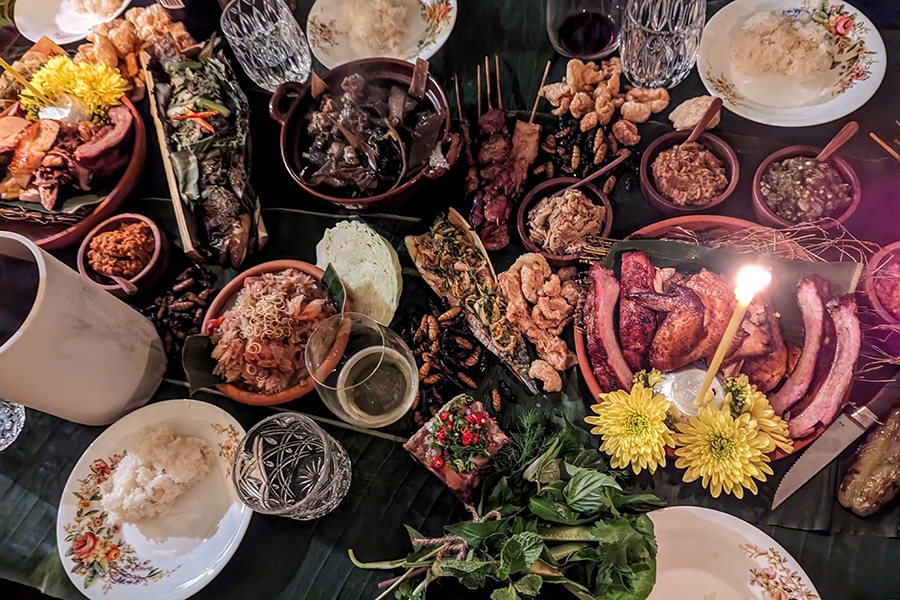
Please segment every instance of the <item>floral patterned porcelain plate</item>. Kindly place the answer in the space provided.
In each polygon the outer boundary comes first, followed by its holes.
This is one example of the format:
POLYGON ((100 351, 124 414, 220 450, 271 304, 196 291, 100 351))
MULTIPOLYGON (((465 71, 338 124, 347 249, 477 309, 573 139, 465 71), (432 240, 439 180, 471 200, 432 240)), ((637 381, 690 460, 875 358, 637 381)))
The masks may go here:
POLYGON ((92 14, 78 13, 75 9, 72 0, 34 0, 22 2, 17 2, 14 7, 14 18, 18 31, 29 40, 36 42, 45 35, 56 43, 61 45, 76 42, 85 38, 94 26, 119 16, 131 4, 131 0, 122 0, 119 9, 107 18, 102 18, 92 14))
POLYGON ((887 56, 883 40, 870 20, 848 3, 833 3, 828 0, 737 0, 726 5, 711 18, 704 29, 700 45, 697 66, 704 85, 711 94, 721 97, 726 108, 737 114, 753 121, 769 125, 793 127, 815 125, 839 119, 864 105, 877 91, 886 72, 887 56), (831 68, 813 82, 800 83, 780 74, 770 73, 754 76, 742 73, 733 60, 730 49, 733 40, 749 18, 761 12, 777 11, 789 18, 812 23, 824 29, 830 46, 831 68))
POLYGON ((406 5, 408 15, 404 34, 398 44, 396 52, 382 52, 372 48, 365 40, 351 34, 353 18, 352 14, 358 5, 370 7, 366 0, 317 0, 311 9, 307 24, 307 37, 314 55, 326 68, 330 69, 350 61, 371 57, 383 57, 396 58, 413 62, 418 58, 428 59, 442 47, 452 32, 457 17, 457 0, 397 0, 406 5))
POLYGON ((57 522, 57 541, 61 560, 73 584, 89 599, 178 600, 190 597, 207 584, 219 573, 237 549, 250 522, 252 511, 241 503, 232 486, 230 472, 233 454, 245 431, 231 415, 211 404, 194 400, 170 400, 146 406, 122 418, 103 432, 84 453, 67 481, 60 503, 57 522), (169 423, 179 435, 197 436, 207 441, 214 453, 215 462, 209 473, 160 516, 120 527, 109 523, 107 514, 100 505, 99 485, 109 477, 125 454, 135 448, 150 429, 161 423, 169 423))
POLYGON ((689 506, 677 506, 662 509, 650 513, 658 543, 657 580, 648 600, 819 600, 818 592, 799 564, 776 542, 754 526, 729 514, 705 508, 689 506))

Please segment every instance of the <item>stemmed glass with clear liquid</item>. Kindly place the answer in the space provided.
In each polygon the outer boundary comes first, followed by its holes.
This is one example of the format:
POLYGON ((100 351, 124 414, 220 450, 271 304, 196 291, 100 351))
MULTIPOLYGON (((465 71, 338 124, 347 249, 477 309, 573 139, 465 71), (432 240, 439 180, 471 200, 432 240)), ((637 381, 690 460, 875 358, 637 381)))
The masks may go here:
POLYGON ((413 354, 398 335, 365 315, 354 313, 340 313, 322 322, 310 336, 305 355, 306 365, 321 398, 331 411, 347 423, 370 428, 383 427, 403 417, 411 406, 418 391, 418 372, 413 354), (338 351, 342 354, 333 370, 326 367, 334 362, 338 351))
POLYGON ((220 23, 223 32, 245 72, 256 84, 270 92, 274 92, 282 83, 290 81, 304 83, 308 77, 311 69, 310 50, 305 36, 298 23, 283 0, 232 0, 223 10, 220 23))

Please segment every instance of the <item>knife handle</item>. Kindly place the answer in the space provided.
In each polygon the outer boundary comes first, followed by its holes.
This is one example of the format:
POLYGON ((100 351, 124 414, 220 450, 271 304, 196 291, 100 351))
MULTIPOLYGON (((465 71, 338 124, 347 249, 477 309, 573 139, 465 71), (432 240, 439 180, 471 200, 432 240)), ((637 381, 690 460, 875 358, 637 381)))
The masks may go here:
POLYGON ((848 416, 863 428, 867 429, 885 420, 900 400, 900 389, 894 386, 885 386, 873 399, 849 412, 848 416))

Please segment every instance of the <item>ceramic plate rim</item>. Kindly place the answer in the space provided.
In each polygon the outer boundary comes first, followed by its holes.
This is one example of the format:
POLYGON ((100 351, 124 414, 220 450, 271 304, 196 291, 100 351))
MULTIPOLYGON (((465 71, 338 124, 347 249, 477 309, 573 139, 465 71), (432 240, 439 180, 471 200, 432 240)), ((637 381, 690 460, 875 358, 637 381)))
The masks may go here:
MULTIPOLYGON (((762 111, 755 105, 751 107, 737 105, 722 97, 725 108, 740 116, 757 123, 781 127, 803 127, 824 124, 840 119, 864 106, 878 92, 887 70, 887 51, 879 31, 870 18, 852 4, 841 1, 845 11, 857 14, 857 18, 870 29, 865 38, 867 46, 876 53, 870 78, 859 82, 853 87, 827 101, 814 105, 784 108, 764 106, 762 111), (843 98, 847 101, 842 105, 833 105, 843 98), (827 109, 832 104, 831 112, 827 109)), ((709 63, 705 57, 710 53, 707 31, 710 27, 720 26, 735 13, 742 12, 748 8, 766 2, 786 8, 795 8, 802 5, 802 0, 734 0, 720 9, 708 21, 704 27, 698 52, 697 69, 703 84, 710 95, 718 96, 710 80, 709 63)))
MULTIPOLYGON (((129 598, 128 587, 113 589, 104 594, 98 586, 94 591, 82 589, 81 582, 71 570, 72 560, 64 554, 66 546, 63 513, 67 506, 65 500, 71 494, 77 481, 76 474, 84 470, 93 458, 91 454, 101 445, 116 437, 119 431, 128 428, 132 422, 148 417, 147 413, 160 413, 160 417, 181 413, 195 404, 203 405, 203 410, 211 410, 228 423, 234 423, 240 437, 246 435, 246 430, 234 416, 214 404, 195 399, 177 398, 155 402, 146 405, 126 415, 107 427, 84 451, 71 470, 62 491, 56 517, 56 531, 57 553, 69 579, 79 592, 89 598, 100 598, 112 600, 129 598)), ((228 545, 218 552, 215 562, 203 569, 202 573, 188 584, 169 591, 162 587, 155 597, 159 600, 186 600, 208 585, 227 565, 241 544, 254 512, 242 502, 234 491, 235 502, 240 506, 241 520, 228 545)), ((141 423, 140 429, 145 429, 160 421, 151 416, 150 420, 141 423)), ((164 586, 164 581, 145 584, 149 587, 164 586)), ((231 485, 230 477, 225 477, 227 485, 231 485)))
MULTIPOLYGON (((455 27, 459 5, 458 0, 446 0, 451 9, 448 17, 449 21, 442 34, 429 44, 424 47, 415 57, 404 57, 389 55, 364 55, 354 56, 345 61, 337 59, 327 54, 313 40, 317 37, 312 35, 310 30, 312 18, 318 16, 324 9, 325 5, 340 7, 348 1, 353 0, 315 0, 309 12, 305 29, 306 37, 312 53, 321 64, 329 70, 348 62, 365 58, 380 57, 396 58, 413 63, 416 57, 427 60, 440 50, 452 34, 455 27)), ((418 4, 424 4, 434 0, 411 0, 418 4)))
MULTIPOLYGON (((27 2, 16 2, 14 9, 13 20, 17 30, 27 39, 33 42, 37 42, 41 37, 46 36, 59 45, 64 45, 76 42, 85 39, 90 33, 93 27, 102 23, 110 21, 120 16, 132 4, 132 0, 124 0, 121 6, 113 15, 108 18, 102 18, 90 16, 85 19, 92 18, 94 21, 93 25, 85 31, 81 32, 63 32, 59 30, 41 33, 27 27, 23 30, 19 24, 19 20, 20 5, 24 6, 27 2), (53 37, 49 34, 54 34, 58 33, 62 35, 53 37)), ((59 13, 59 8, 69 0, 60 0, 59 4, 57 8, 57 13, 53 15, 54 19, 59 13)))
MULTIPOLYGON (((696 516, 713 525, 729 529, 744 537, 746 542, 771 548, 781 553, 790 569, 796 572, 802 582, 806 584, 810 591, 817 596, 821 597, 812 580, 794 556, 783 547, 780 543, 753 524, 729 513, 705 507, 690 505, 677 505, 666 507, 649 512, 648 515, 653 522, 655 533, 658 528, 657 518, 678 518, 680 512, 696 516)), ((657 564, 657 586, 658 584, 659 565, 657 564)))

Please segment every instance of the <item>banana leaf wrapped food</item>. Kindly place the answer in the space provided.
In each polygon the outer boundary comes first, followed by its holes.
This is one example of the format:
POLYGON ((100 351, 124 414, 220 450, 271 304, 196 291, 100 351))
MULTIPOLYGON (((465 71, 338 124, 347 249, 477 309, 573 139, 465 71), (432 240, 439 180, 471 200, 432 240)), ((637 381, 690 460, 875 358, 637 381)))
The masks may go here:
POLYGON ((261 222, 259 201, 250 183, 249 128, 249 104, 238 84, 231 65, 221 50, 215 51, 215 38, 211 39, 196 56, 183 55, 170 37, 164 37, 153 47, 155 59, 150 65, 152 99, 151 107, 160 135, 164 161, 174 202, 184 204, 176 207, 180 228, 186 224, 192 239, 185 241, 186 251, 201 260, 237 269, 246 257, 265 242, 266 234, 261 222))

